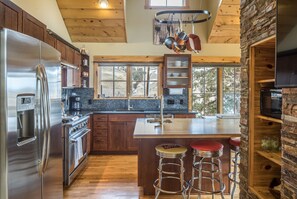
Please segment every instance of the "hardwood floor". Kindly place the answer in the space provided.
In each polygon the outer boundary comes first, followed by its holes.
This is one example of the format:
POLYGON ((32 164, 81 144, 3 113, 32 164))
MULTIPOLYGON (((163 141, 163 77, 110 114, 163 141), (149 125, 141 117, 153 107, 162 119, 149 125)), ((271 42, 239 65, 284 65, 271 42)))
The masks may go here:
MULTIPOLYGON (((84 170, 76 179, 69 188, 64 190, 64 199, 153 199, 155 196, 144 196, 141 189, 137 185, 137 155, 90 155, 87 167, 84 170)), ((162 195, 158 198, 163 199, 176 199, 183 198, 180 196, 174 196, 170 195, 164 196, 162 195)), ((210 199, 212 196, 203 196, 202 199, 210 199)), ((239 198, 238 195, 238 190, 235 192, 237 193, 235 198, 239 198)), ((229 199, 231 196, 227 196, 224 198, 229 199)), ((214 198, 220 198, 219 194, 214 198)), ((197 196, 193 197, 190 198, 197 198, 197 196)))

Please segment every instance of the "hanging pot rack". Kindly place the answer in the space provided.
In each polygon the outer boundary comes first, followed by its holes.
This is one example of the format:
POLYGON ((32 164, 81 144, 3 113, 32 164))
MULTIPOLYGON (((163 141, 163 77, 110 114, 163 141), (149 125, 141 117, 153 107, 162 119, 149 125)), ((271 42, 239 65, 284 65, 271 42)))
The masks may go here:
POLYGON ((209 11, 205 10, 166 10, 164 11, 160 11, 155 14, 155 21, 157 21, 159 23, 170 24, 168 23, 174 24, 178 23, 177 24, 181 22, 185 24, 194 23, 200 23, 208 21, 210 18, 211 20, 211 14, 209 11), (175 18, 174 20, 174 16, 177 16, 176 20, 175 18), (204 18, 197 18, 201 16, 204 18))

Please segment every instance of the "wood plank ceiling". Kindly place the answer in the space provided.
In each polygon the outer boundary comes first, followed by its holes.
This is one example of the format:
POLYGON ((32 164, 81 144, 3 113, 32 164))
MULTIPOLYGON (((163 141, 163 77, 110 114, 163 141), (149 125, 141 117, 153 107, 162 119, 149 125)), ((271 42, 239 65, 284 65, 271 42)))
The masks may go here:
POLYGON ((208 41, 210 43, 240 43, 240 0, 222 0, 221 4, 218 10, 213 26, 209 36, 208 41))
POLYGON ((109 7, 106 9, 99 8, 98 0, 57 0, 57 3, 64 21, 72 42, 87 42, 106 43, 110 43, 117 42, 122 43, 127 42, 126 32, 125 5, 125 0, 109 0, 109 7))

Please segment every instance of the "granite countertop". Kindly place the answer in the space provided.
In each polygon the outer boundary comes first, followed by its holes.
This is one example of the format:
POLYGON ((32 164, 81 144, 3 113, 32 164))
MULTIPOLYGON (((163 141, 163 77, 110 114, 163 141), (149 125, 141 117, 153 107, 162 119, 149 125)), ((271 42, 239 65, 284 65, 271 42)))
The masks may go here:
POLYGON ((218 119, 214 117, 212 118, 200 119, 196 118, 192 119, 184 119, 186 118, 178 119, 179 118, 169 119, 170 123, 164 123, 161 127, 159 122, 151 123, 151 119, 139 118, 137 120, 134 132, 134 138, 139 138, 143 139, 148 138, 206 138, 221 138, 236 137, 240 135, 239 119, 218 119))
MULTIPOLYGON (((125 110, 105 111, 93 110, 82 110, 80 111, 67 111, 66 114, 76 115, 80 114, 84 115, 97 114, 160 114, 160 111, 158 110, 148 111, 150 110, 129 110, 131 111, 125 110)), ((182 110, 164 110, 163 113, 166 114, 197 114, 197 112, 182 110)))

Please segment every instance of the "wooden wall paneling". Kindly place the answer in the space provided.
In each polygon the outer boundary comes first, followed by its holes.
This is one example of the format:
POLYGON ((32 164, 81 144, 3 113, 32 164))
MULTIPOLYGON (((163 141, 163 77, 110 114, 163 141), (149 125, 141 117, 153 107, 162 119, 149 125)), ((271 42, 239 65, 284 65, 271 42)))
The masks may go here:
MULTIPOLYGON (((165 60, 163 56, 103 56, 97 55, 93 57, 93 61, 99 63, 101 62, 106 63, 119 62, 123 63, 128 62, 140 63, 144 62, 149 63, 161 63, 165 60)), ((192 56, 191 60, 193 64, 194 63, 210 63, 208 64, 215 63, 222 63, 239 64, 240 62, 240 57, 227 57, 213 56, 215 57, 209 56, 192 56)))
MULTIPOLYGON (((98 7, 98 1, 96 0, 86 0, 88 1, 80 0, 75 1, 69 0, 57 0, 57 2, 59 6, 59 8, 63 8, 80 9, 93 9, 97 7, 98 7)), ((109 0, 109 9, 123 9, 124 7, 124 0, 109 0)))
POLYGON ((109 19, 124 19, 124 11, 122 10, 112 10, 106 9, 108 10, 98 9, 84 9, 86 10, 80 9, 72 9, 62 8, 63 9, 60 9, 63 18, 70 18, 77 19, 90 18, 109 19))
POLYGON ((29 14, 27 12, 23 11, 23 33, 29 35, 42 41, 44 41, 46 30, 46 25, 42 23, 35 18, 29 14))
POLYGON ((262 198, 268 194, 268 188, 273 178, 280 178, 280 158, 272 154, 271 156, 266 156, 261 146, 262 142, 262 139, 273 138, 273 137, 280 138, 281 121, 277 120, 266 120, 265 117, 259 117, 260 113, 260 90, 262 86, 265 86, 265 82, 271 82, 271 79, 274 79, 275 55, 275 38, 271 37, 264 41, 252 45, 250 49, 250 62, 251 64, 249 74, 249 88, 250 92, 249 97, 249 136, 250 141, 249 146, 250 146, 249 157, 249 172, 251 177, 249 179, 249 185, 252 191, 256 192, 262 198), (269 157, 271 157, 277 158, 275 159, 269 157))
POLYGON ((23 23, 22 18, 23 18, 22 13, 22 9, 17 6, 10 1, 8 0, 1 0, 0 3, 0 26, 3 27, 7 28, 20 32, 22 32, 23 23))

